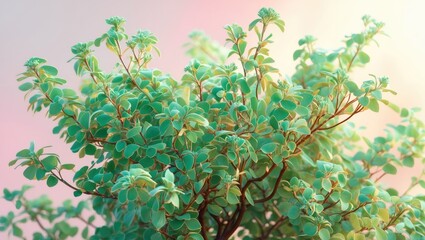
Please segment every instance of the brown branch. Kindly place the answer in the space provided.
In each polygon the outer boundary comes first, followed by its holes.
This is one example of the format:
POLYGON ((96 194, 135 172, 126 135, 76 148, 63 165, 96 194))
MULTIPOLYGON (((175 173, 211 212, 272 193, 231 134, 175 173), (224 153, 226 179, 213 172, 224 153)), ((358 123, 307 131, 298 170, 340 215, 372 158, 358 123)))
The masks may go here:
POLYGON ((215 236, 219 236, 221 233, 223 224, 222 223, 219 217, 214 215, 210 213, 209 213, 212 218, 214 219, 217 224, 217 235, 215 236))
POLYGON ((276 224, 271 225, 271 226, 266 232, 265 231, 259 239, 261 240, 265 240, 269 239, 269 235, 282 224, 283 224, 284 221, 287 220, 287 217, 282 216, 274 223, 276 224))
POLYGON ((202 82, 200 81, 196 81, 197 86, 198 84, 199 92, 199 97, 200 101, 203 101, 202 90, 202 82))
POLYGON ((45 228, 37 216, 37 214, 33 216, 33 218, 41 229, 45 232, 46 232, 46 233, 50 238, 55 239, 59 239, 55 236, 49 231, 45 228))
MULTIPOLYGON (((263 22, 263 26, 259 41, 259 43, 256 49, 253 59, 256 60, 257 57, 262 47, 261 45, 263 41, 264 36, 267 26, 268 25, 263 22)), ((257 100, 259 98, 258 93, 260 83, 262 78, 261 76, 261 72, 257 70, 259 69, 256 66, 255 70, 257 79, 256 92, 256 96, 257 100)))
POLYGON ((357 48, 355 53, 353 57, 347 66, 347 72, 349 72, 353 63, 355 59, 359 53, 361 49, 359 44, 358 46, 357 44, 357 48))
POLYGON ((79 215, 77 215, 76 218, 80 220, 86 224, 87 225, 95 229, 97 228, 95 225, 89 222, 83 218, 79 215))
POLYGON ((400 218, 407 210, 408 212, 408 209, 404 209, 392 217, 388 224, 382 229, 385 230, 386 230, 396 222, 398 218, 400 218))
POLYGON ((383 173, 378 177, 376 178, 374 182, 376 183, 384 177, 387 173, 385 172, 383 173))
POLYGON ((134 86, 147 97, 149 101, 153 101, 152 100, 140 87, 136 82, 134 78, 131 74, 128 67, 125 64, 124 59, 123 61, 122 51, 118 40, 116 40, 117 45, 118 49, 117 54, 120 61, 123 67, 127 73, 134 86))
POLYGON ((252 184, 254 182, 258 182, 264 180, 277 166, 274 162, 273 164, 269 170, 265 172, 262 176, 256 178, 250 179, 249 179, 245 185, 242 190, 242 194, 243 193, 246 191, 250 184, 252 184))
POLYGON ((273 198, 277 191, 280 184, 280 182, 287 168, 284 164, 284 166, 283 168, 280 172, 278 177, 277 178, 272 191, 267 197, 261 199, 255 200, 254 199, 254 203, 260 203, 265 202, 273 198))
MULTIPOLYGON (((80 191, 84 194, 89 195, 99 196, 103 198, 107 198, 116 199, 118 198, 115 196, 110 196, 98 193, 99 192, 89 192, 78 188, 72 185, 65 180, 62 176, 60 172, 58 172, 59 176, 52 171, 50 171, 51 174, 60 181, 67 186, 76 191, 80 191)), ((45 167, 42 164, 43 168, 45 167)))
POLYGON ((337 201, 329 205, 322 210, 324 211, 334 206, 340 202, 340 200, 337 201))
MULTIPOLYGON (((247 73, 243 60, 243 58, 242 53, 238 43, 240 39, 237 39, 235 43, 234 43, 237 47, 237 52, 239 56, 242 67, 243 68, 244 76, 246 79, 247 73)), ((242 91, 242 90, 241 88, 242 100, 242 101, 245 106, 245 95, 242 91)))
POLYGON ((31 220, 35 220, 35 221, 40 228, 52 239, 54 240, 58 239, 52 233, 46 229, 37 216, 41 213, 39 213, 40 210, 38 210, 38 212, 31 214, 31 210, 28 207, 27 202, 28 202, 23 196, 21 201, 22 203, 22 204, 25 209, 25 212, 29 215, 31 220))
POLYGON ((369 204, 371 204, 371 202, 364 202, 366 203, 361 203, 359 206, 354 209, 344 213, 343 215, 342 213, 342 219, 348 215, 349 214, 355 212, 361 208, 369 204))
POLYGON ((347 121, 351 118, 356 114, 360 112, 365 108, 359 104, 356 109, 356 110, 351 113, 347 118, 331 126, 327 127, 320 128, 317 130, 328 130, 332 128, 334 128, 347 121))
POLYGON ((206 225, 205 226, 204 216, 207 209, 208 204, 208 200, 206 198, 205 200, 200 206, 200 208, 198 208, 199 215, 198 216, 198 220, 201 226, 201 234, 204 239, 208 239, 206 225))
POLYGON ((327 194, 322 202, 322 205, 326 203, 330 196, 334 191, 334 189, 331 189, 331 191, 327 193, 327 194))

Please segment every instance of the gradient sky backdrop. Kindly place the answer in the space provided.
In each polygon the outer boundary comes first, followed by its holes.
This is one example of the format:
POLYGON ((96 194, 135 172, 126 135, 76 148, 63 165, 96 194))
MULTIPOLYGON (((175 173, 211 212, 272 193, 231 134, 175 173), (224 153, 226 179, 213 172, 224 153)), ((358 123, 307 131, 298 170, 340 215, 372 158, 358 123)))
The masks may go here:
MULTIPOLYGON (((276 59, 276 66, 280 68, 284 74, 293 74, 295 65, 292 60, 292 53, 297 47, 297 40, 310 33, 319 39, 317 46, 335 49, 342 45, 341 41, 345 35, 362 30, 361 16, 368 14, 386 23, 385 31, 390 37, 378 36, 380 47, 372 45, 366 51, 371 57, 371 62, 365 69, 361 69, 354 75, 357 82, 369 79, 369 72, 379 76, 386 75, 391 79, 391 87, 399 93, 390 99, 405 107, 425 107, 425 77, 424 64, 425 44, 424 14, 425 4, 420 0, 401 1, 391 0, 322 0, 294 0, 290 1, 252 0, 224 0, 206 1, 184 0, 128 1, 94 0, 88 1, 21 0, 19 1, 0 1, 0 72, 2 76, 0 80, 0 132, 0 188, 16 189, 25 184, 37 185, 35 189, 30 192, 30 196, 37 196, 43 193, 51 195, 56 202, 72 197, 72 191, 59 184, 53 189, 46 188, 44 183, 29 182, 22 175, 22 169, 14 170, 6 166, 18 151, 28 146, 31 141, 36 141, 36 147, 52 145, 51 151, 59 154, 63 162, 85 162, 69 152, 69 147, 56 135, 51 135, 51 129, 56 125, 42 113, 34 114, 26 111, 27 101, 23 101, 24 94, 18 90, 19 84, 15 81, 16 75, 25 70, 23 64, 29 57, 36 56, 47 59, 49 64, 56 66, 59 70, 59 75, 68 80, 67 86, 77 89, 81 80, 73 74, 73 63, 66 63, 72 56, 69 48, 76 43, 93 40, 108 29, 103 19, 117 15, 127 19, 126 28, 131 35, 139 29, 149 29, 159 38, 158 46, 163 54, 150 65, 172 74, 178 80, 182 74, 184 66, 190 61, 184 54, 183 44, 188 40, 187 35, 194 30, 202 30, 224 45, 225 33, 222 27, 233 22, 247 27, 262 6, 273 7, 279 12, 286 23, 286 30, 284 34, 276 32, 274 36, 275 43, 271 49, 272 56, 276 59)), ((365 135, 374 136, 381 133, 386 123, 398 123, 399 117, 383 106, 381 113, 366 113, 354 118, 357 123, 368 126, 365 135)), ((410 175, 420 170, 404 169, 395 177, 384 177, 383 183, 404 190, 410 182, 410 175)), ((106 51, 100 51, 97 55, 103 69, 110 69, 115 60, 112 54, 106 51)), ((14 208, 10 203, 0 200, 0 216, 14 208)), ((0 239, 8 238, 4 233, 0 233, 0 239)), ((425 120, 425 113, 419 115, 425 120)), ((29 227, 24 231, 31 232, 29 227)))

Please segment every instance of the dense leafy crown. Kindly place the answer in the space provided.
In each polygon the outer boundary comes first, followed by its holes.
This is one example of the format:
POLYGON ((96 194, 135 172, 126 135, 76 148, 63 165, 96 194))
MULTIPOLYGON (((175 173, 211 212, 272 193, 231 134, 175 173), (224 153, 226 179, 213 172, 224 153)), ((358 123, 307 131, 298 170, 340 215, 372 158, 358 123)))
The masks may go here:
POLYGON ((268 50, 272 35, 266 31, 275 26, 284 31, 284 23, 273 9, 263 8, 248 28, 258 36, 258 44, 248 48, 247 33, 240 25, 226 25, 230 49, 222 48, 200 32, 191 35, 193 42, 187 45, 188 51, 194 58, 186 68, 181 83, 149 65, 157 40, 149 31, 140 31, 130 38, 124 31, 124 19, 116 16, 105 21, 112 27, 94 42, 76 44, 72 49, 75 73, 85 80, 79 96, 74 90, 61 87, 66 81, 58 76, 58 71, 40 58, 31 58, 25 65, 27 69, 18 81, 30 79, 18 87, 29 96, 30 109, 36 112, 46 109, 49 117, 59 121, 53 132, 60 135, 80 157, 89 156, 93 161, 81 167, 61 161, 57 155, 46 152, 46 148, 36 149, 34 145, 17 153, 17 158, 9 164, 24 167, 24 175, 27 179, 45 180, 50 188, 61 182, 74 190, 75 197, 85 194, 92 197, 74 207, 69 200, 57 209, 46 196, 33 200, 25 198, 26 187, 19 191, 4 190, 5 199, 15 201, 19 214, 12 212, 0 219, 0 230, 9 231, 19 238, 23 236, 21 228, 24 221, 34 221, 42 228, 32 236, 36 239, 62 239, 79 234, 84 238, 99 239, 226 239, 237 236, 244 239, 425 239, 425 196, 410 196, 408 191, 417 185, 425 186, 422 176, 414 177, 411 187, 403 193, 380 185, 379 181, 385 174, 396 174, 398 166, 412 167, 416 161, 424 163, 424 125, 413 116, 414 110, 401 109, 384 99, 384 95, 393 92, 387 88, 388 78, 374 76, 360 84, 349 77, 352 70, 369 62, 369 57, 364 50, 382 30, 383 24, 367 16, 363 18, 364 31, 346 37, 344 47, 331 51, 315 48, 315 38, 309 35, 302 39, 292 58, 298 63, 293 77, 283 77, 274 66, 268 50), (402 124, 389 126, 385 136, 362 140, 353 124, 347 122, 352 116, 367 110, 378 111, 382 103, 401 113, 402 124), (106 45, 117 57, 118 63, 112 72, 102 71, 97 58, 93 54, 93 46, 106 45), (84 223, 82 231, 66 221, 72 217, 84 223), (75 170, 72 182, 63 176, 70 170, 75 170), (93 209, 92 216, 84 219, 86 209, 93 209), (226 55, 230 56, 235 63, 225 64, 226 55), (94 223, 95 214, 99 223, 94 223))

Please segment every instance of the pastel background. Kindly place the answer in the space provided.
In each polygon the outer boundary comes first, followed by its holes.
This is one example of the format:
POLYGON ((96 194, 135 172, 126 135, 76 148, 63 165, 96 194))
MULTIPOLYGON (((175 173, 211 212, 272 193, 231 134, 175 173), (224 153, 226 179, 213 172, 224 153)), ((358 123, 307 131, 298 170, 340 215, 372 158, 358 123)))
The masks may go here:
MULTIPOLYGON (((276 32, 274 36, 275 43, 271 52, 282 72, 289 75, 293 73, 294 65, 291 54, 297 47, 297 40, 309 33, 319 39, 317 45, 324 48, 338 48, 344 36, 362 29, 361 16, 368 14, 386 23, 385 31, 390 37, 378 36, 380 47, 372 45, 367 50, 371 57, 371 62, 367 68, 359 70, 355 76, 359 82, 369 78, 368 74, 372 73, 378 76, 386 75, 391 79, 391 87, 399 93, 390 99, 405 107, 425 107, 425 73, 424 69, 425 41, 425 14, 425 3, 420 0, 401 1, 391 0, 324 0, 320 1, 306 0, 279 1, 275 0, 226 0, 204 1, 187 0, 125 1, 97 0, 85 1, 81 0, 67 1, 42 0, 34 1, 26 0, 12 1, 1 0, 0 6, 0 188, 18 189, 24 184, 30 184, 36 186, 28 195, 37 196, 44 193, 49 195, 58 203, 68 198, 72 198, 72 191, 60 184, 52 189, 47 188, 44 183, 31 182, 22 177, 22 169, 13 170, 6 165, 14 158, 16 152, 28 146, 31 141, 35 141, 38 147, 52 145, 51 151, 59 154, 63 162, 72 162, 81 163, 90 159, 81 159, 70 153, 69 148, 58 136, 50 134, 55 124, 42 113, 34 114, 26 111, 27 101, 23 100, 24 94, 18 90, 19 84, 15 81, 16 75, 25 70, 23 64, 29 57, 38 56, 47 59, 49 63, 59 68, 59 75, 68 80, 67 86, 77 89, 81 80, 73 74, 73 63, 66 63, 72 56, 69 48, 77 42, 93 40, 108 29, 103 19, 117 15, 127 18, 126 28, 131 35, 139 29, 150 29, 159 39, 158 46, 162 53, 161 57, 155 59, 151 65, 171 74, 178 79, 189 60, 185 55, 182 45, 188 40, 187 35, 195 29, 202 30, 214 39, 224 44, 225 34, 223 28, 226 24, 237 23, 246 27, 256 16, 257 11, 263 6, 273 7, 280 13, 287 26, 284 34, 276 32)), ((364 134, 372 137, 381 133, 386 123, 398 123, 399 117, 383 106, 380 114, 370 113, 362 114, 354 119, 360 124, 368 127, 364 134)), ((414 169, 404 169, 395 177, 385 177, 382 183, 403 190, 409 185, 411 175, 419 172, 419 165, 414 169)), ((100 65, 105 69, 110 68, 115 60, 112 54, 106 51, 99 51, 100 65)), ((0 216, 15 208, 12 204, 0 199, 0 216)), ((28 233, 33 232, 32 225, 23 230, 28 233)), ((5 233, 0 233, 0 239, 9 239, 5 233)), ((425 113, 420 113, 421 118, 425 120, 425 113)), ((418 188, 417 193, 424 191, 418 188)))

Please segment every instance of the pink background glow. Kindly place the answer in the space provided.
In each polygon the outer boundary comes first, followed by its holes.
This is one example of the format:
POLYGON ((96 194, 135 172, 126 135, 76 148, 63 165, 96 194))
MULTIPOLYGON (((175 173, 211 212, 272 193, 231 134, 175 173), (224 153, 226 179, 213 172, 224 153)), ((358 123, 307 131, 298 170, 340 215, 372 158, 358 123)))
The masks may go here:
MULTIPOLYGON (((82 160, 70 153, 69 148, 58 136, 50 134, 55 124, 42 113, 34 114, 26 111, 27 101, 23 101, 24 94, 18 90, 19 84, 15 81, 16 75, 24 70, 23 64, 29 57, 36 56, 44 58, 59 69, 59 75, 68 80, 67 86, 77 89, 81 80, 73 74, 73 64, 67 62, 72 56, 69 48, 76 43, 93 40, 108 29, 103 19, 117 15, 127 19, 126 28, 131 35, 139 29, 149 29, 159 38, 158 46, 162 53, 161 57, 155 59, 151 65, 171 74, 178 80, 182 74, 183 69, 189 60, 184 54, 183 44, 188 40, 187 35, 195 29, 202 30, 214 39, 224 44, 225 34, 223 28, 226 24, 237 23, 246 27, 256 16, 257 11, 263 6, 273 7, 280 13, 287 26, 284 35, 277 32, 273 35, 275 43, 271 51, 272 55, 277 61, 276 66, 289 75, 293 73, 294 65, 291 54, 297 47, 297 41, 308 33, 320 39, 316 45, 325 48, 339 48, 343 35, 362 30, 361 17, 366 13, 386 23, 385 31, 390 37, 379 36, 380 47, 372 46, 365 50, 371 55, 371 62, 367 68, 358 70, 355 76, 358 82, 368 79, 368 74, 372 73, 378 76, 386 75, 391 79, 391 87, 399 93, 390 99, 405 107, 425 107, 425 73, 424 69, 425 37, 423 9, 425 5, 421 0, 404 1, 388 0, 373 1, 369 0, 287 1, 255 0, 175 1, 158 0, 154 1, 125 1, 121 2, 108 0, 84 1, 23 0, 19 1, 1 1, 0 6, 0 71, 2 75, 0 82, 0 131, 0 188, 19 189, 24 183, 37 186, 30 192, 30 196, 37 196, 43 193, 50 195, 58 203, 68 198, 72 198, 72 191, 61 185, 51 189, 47 188, 44 183, 30 182, 22 176, 22 169, 13 170, 6 165, 13 159, 18 151, 28 146, 31 141, 36 141, 36 147, 52 145, 51 151, 59 154, 63 162, 73 162, 80 163, 89 159, 82 160)), ((367 126, 366 136, 374 136, 382 132, 385 123, 398 123, 399 117, 383 106, 380 114, 368 113, 362 114, 354 120, 360 124, 367 126)), ((384 177, 383 182, 403 191, 410 182, 410 176, 414 173, 418 173, 420 169, 404 169, 395 177, 384 177)), ((112 54, 106 51, 101 51, 97 54, 103 69, 109 69, 115 60, 112 54)), ((15 208, 11 204, 0 198, 0 216, 15 208)), ((0 239, 8 238, 5 233, 0 233, 0 239)), ((25 231, 33 232, 29 226, 25 231)), ((420 113, 423 120, 425 115, 420 113)), ((417 193, 424 191, 418 189, 417 193)))

